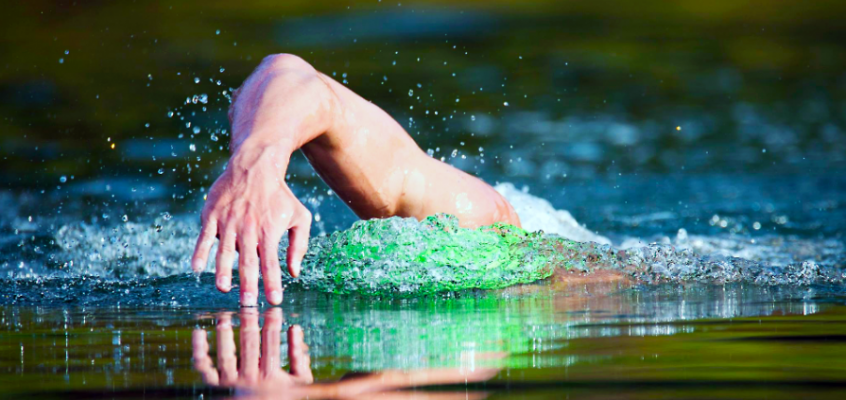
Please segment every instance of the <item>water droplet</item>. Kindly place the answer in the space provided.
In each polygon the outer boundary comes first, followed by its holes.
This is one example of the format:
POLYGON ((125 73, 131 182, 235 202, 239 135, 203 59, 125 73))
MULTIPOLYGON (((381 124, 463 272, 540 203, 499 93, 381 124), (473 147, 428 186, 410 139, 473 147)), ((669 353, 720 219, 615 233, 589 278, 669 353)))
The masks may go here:
POLYGON ((475 121, 476 119, 475 115, 471 115, 471 121, 475 121))
POLYGON ((212 141, 217 142, 219 139, 217 135, 213 134, 212 134, 210 138, 211 138, 212 141))
POLYGON ((208 102, 208 95, 204 93, 199 95, 199 101, 204 104, 207 104, 208 102))
POLYGON ((509 101, 508 103, 507 101, 502 104, 506 107, 510 106, 509 105, 509 101))
POLYGON ((410 97, 413 96, 413 89, 409 89, 409 92, 408 93, 410 97))
POLYGON ((67 181, 67 177, 65 176, 61 176, 59 179, 60 183, 66 183, 67 181))
POLYGON ((69 53, 69 50, 65 50, 64 53, 66 55, 70 54, 69 53))
POLYGON ((219 35, 221 31, 219 29, 214 32, 216 33, 214 34, 219 35))
POLYGON ((192 131, 193 131, 194 134, 199 134, 201 132, 201 128, 199 126, 195 126, 192 131))
POLYGON ((196 150, 196 145, 192 143, 189 145, 189 149, 191 152, 195 152, 196 150))
POLYGON ((225 68, 221 67, 219 70, 220 73, 223 73, 225 70, 225 68))
POLYGON ((200 83, 200 79, 199 77, 195 77, 194 80, 195 84, 199 84, 200 83))
POLYGON ((60 58, 58 62, 60 63, 58 64, 63 64, 64 62, 64 58, 60 58))
POLYGON ((164 173, 164 169, 162 168, 161 168, 158 170, 158 174, 161 175, 165 174, 164 173))
POLYGON ((457 157, 458 153, 458 151, 459 150, 455 149, 451 152, 451 157, 457 157))
POLYGON ((172 118, 174 114, 172 111, 168 111, 167 116, 168 118, 172 118))
POLYGON ((124 222, 128 222, 128 217, 127 215, 123 215, 122 217, 122 221, 124 222))

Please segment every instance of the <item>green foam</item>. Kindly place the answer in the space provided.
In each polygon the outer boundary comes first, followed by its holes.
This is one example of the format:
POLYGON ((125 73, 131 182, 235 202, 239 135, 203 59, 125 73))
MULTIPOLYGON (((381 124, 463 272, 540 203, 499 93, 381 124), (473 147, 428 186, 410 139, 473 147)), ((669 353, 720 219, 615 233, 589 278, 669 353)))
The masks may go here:
POLYGON ((459 227, 457 217, 440 213, 421 221, 411 218, 394 217, 355 222, 350 229, 336 232, 328 236, 312 239, 300 277, 291 281, 307 287, 334 293, 353 293, 367 295, 388 295, 413 296, 470 289, 495 289, 521 283, 527 283, 550 277, 556 268, 570 268, 567 251, 575 242, 537 232, 532 233, 511 225, 500 223, 473 229, 459 227))

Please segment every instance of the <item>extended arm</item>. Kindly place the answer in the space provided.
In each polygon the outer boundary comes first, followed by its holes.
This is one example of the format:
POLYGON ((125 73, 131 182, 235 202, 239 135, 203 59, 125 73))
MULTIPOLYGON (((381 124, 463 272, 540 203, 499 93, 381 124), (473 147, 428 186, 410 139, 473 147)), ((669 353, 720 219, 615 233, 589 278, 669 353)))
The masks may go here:
POLYGON ((236 93, 230 112, 232 127, 231 158, 227 169, 212 187, 202 215, 203 227, 191 264, 197 272, 204 268, 215 237, 220 239, 217 261, 217 287, 226 293, 231 287, 231 268, 237 247, 240 253, 241 303, 247 306, 257 303, 259 258, 268 300, 275 305, 281 302, 282 292, 277 247, 283 233, 289 231, 288 270, 297 277, 307 247, 311 214, 293 195, 284 180, 291 153, 300 148, 319 174, 336 193, 362 218, 380 218, 394 216, 422 218, 439 212, 457 215, 462 226, 473 227, 500 221, 519 225, 519 219, 505 199, 484 182, 424 154, 403 128, 384 111, 318 71, 295 55, 268 56, 236 93))

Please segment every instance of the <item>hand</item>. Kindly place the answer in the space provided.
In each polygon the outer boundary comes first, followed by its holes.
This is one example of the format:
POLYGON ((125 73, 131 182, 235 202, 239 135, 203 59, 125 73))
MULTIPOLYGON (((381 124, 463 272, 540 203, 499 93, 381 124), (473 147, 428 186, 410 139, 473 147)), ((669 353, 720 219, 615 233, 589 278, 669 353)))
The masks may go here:
POLYGON ((308 347, 304 342, 302 329, 295 325, 288 330, 289 356, 291 365, 289 374, 280 368, 281 329, 283 320, 280 308, 270 308, 265 314, 265 324, 263 333, 259 327, 259 313, 255 308, 241 310, 240 316, 241 323, 240 342, 240 369, 235 346, 231 313, 222 313, 218 315, 217 332, 217 350, 218 368, 214 369, 214 363, 209 355, 210 348, 207 339, 206 331, 201 329, 194 330, 192 340, 194 367, 202 376, 204 383, 214 386, 249 388, 258 392, 275 387, 290 387, 311 384, 313 380, 308 353, 308 347))
MULTIPOLYGON (((477 369, 473 370, 447 369, 411 371, 389 371, 361 374, 335 382, 319 383, 315 384, 310 366, 310 359, 302 328, 296 325, 288 329, 288 352, 290 364, 290 373, 280 368, 281 327, 283 322, 282 309, 273 307, 264 312, 265 320, 263 331, 259 326, 259 312, 254 308, 243 308, 240 313, 240 363, 237 357, 232 324, 232 313, 226 312, 217 315, 217 369, 209 354, 210 348, 205 329, 195 329, 192 335, 194 368, 201 374, 204 382, 210 385, 246 389, 257 399, 344 398, 365 394, 397 390, 413 387, 469 383, 487 380, 497 373, 497 369, 477 369)), ((452 396, 442 393, 433 393, 433 397, 439 398, 474 399, 483 397, 482 393, 476 394, 463 391, 452 396)), ((415 392, 411 397, 418 399, 428 397, 415 392)), ((395 398, 403 398, 402 393, 393 392, 395 398)))
POLYGON ((258 296, 258 268, 260 259, 266 297, 271 304, 280 304, 282 300, 281 272, 278 256, 278 247, 282 234, 288 230, 289 240, 287 262, 289 273, 295 277, 299 275, 301 262, 307 249, 312 215, 294 195, 281 177, 286 168, 290 154, 287 150, 272 146, 253 147, 245 144, 232 157, 226 170, 212 185, 202 213, 202 227, 192 260, 192 268, 199 273, 205 268, 210 251, 216 236, 219 240, 216 262, 216 287, 224 293, 231 289, 232 266, 236 250, 239 254, 240 296, 241 305, 256 306, 258 296))

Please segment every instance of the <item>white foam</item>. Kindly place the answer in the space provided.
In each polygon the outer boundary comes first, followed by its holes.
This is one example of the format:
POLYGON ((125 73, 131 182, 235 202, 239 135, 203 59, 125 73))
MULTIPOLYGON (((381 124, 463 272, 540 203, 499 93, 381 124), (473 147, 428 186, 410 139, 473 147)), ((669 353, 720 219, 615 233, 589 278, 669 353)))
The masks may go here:
POLYGON ((495 189, 509 201, 519 216, 523 228, 529 231, 536 231, 541 230, 547 233, 556 234, 568 239, 581 242, 595 242, 601 244, 611 244, 610 239, 592 232, 580 224, 568 211, 555 209, 547 200, 529 194, 527 189, 519 190, 511 183, 496 184, 495 189))

